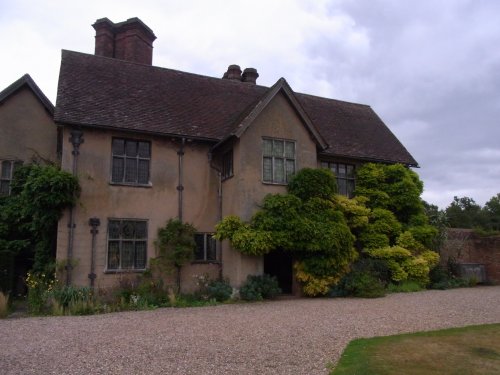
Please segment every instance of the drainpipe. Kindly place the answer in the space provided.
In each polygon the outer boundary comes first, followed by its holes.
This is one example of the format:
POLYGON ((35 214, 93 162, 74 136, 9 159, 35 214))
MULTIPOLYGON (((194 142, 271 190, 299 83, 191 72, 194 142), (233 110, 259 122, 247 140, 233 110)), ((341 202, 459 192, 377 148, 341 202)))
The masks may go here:
MULTIPOLYGON (((222 221, 223 211, 222 212, 223 207, 222 192, 222 173, 221 168, 213 163, 213 155, 211 151, 208 154, 209 164, 210 162, 210 167, 216 171, 218 176, 218 190, 217 194, 218 198, 218 222, 222 221)), ((220 242, 219 256, 220 254, 219 263, 220 265, 219 270, 219 277, 222 281, 223 277, 223 266, 222 249, 222 245, 220 242)))
MULTIPOLYGON (((73 253, 74 233, 74 229, 76 226, 74 217, 75 215, 75 209, 72 207, 70 207, 69 212, 69 220, 68 227, 69 231, 68 236, 67 262, 66 267, 66 286, 71 284, 71 275, 73 266, 72 263, 73 253)), ((74 129, 70 131, 70 136, 69 140, 73 146, 72 155, 73 155, 72 172, 73 176, 77 176, 77 170, 79 150, 80 145, 84 143, 83 134, 81 130, 74 129)))
POLYGON ((181 222, 183 221, 183 192, 184 188, 183 183, 183 163, 184 147, 186 139, 182 137, 181 145, 178 151, 177 150, 178 160, 178 184, 177 188, 178 192, 178 217, 181 222))
POLYGON ((91 260, 90 272, 88 276, 90 280, 90 286, 93 290, 94 288, 94 282, 96 278, 95 269, 96 244, 96 237, 99 232, 97 228, 100 226, 100 219, 95 217, 89 219, 89 224, 91 227, 90 233, 92 234, 91 260))

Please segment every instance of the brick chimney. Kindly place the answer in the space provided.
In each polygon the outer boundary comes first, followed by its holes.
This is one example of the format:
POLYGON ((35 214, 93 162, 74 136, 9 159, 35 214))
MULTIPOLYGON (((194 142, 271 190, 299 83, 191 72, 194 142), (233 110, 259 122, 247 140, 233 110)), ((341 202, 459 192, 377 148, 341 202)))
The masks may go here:
POLYGON ((245 68, 242 75, 241 80, 242 82, 246 82, 252 84, 256 84, 256 81, 259 76, 259 75, 256 69, 254 68, 245 68))
POLYGON ((225 79, 235 80, 252 84, 256 84, 256 81, 259 76, 256 69, 252 68, 247 68, 242 72, 240 66, 234 64, 229 66, 227 70, 224 74, 222 78, 225 79))
POLYGON ((223 78, 223 79, 238 80, 238 81, 241 80, 241 74, 242 72, 240 66, 238 65, 232 64, 234 65, 229 65, 229 66, 226 72, 224 73, 223 78))
POLYGON ((153 43, 156 37, 151 29, 138 18, 131 18, 126 21, 115 24, 107 18, 100 18, 92 25, 96 31, 95 42, 95 55, 97 55, 131 61, 143 64, 152 65, 152 61, 153 43))

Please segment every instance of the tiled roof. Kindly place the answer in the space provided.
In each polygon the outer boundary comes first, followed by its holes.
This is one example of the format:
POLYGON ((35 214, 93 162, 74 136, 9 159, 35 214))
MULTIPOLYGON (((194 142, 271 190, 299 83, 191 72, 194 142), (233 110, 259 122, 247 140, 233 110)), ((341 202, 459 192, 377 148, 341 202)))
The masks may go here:
POLYGON ((25 74, 20 78, 6 88, 0 92, 0 104, 7 100, 8 98, 20 89, 25 86, 29 87, 44 107, 48 113, 52 116, 54 112, 54 106, 41 90, 36 84, 29 74, 25 74))
MULTIPOLYGON (((56 108, 54 118, 59 123, 117 129, 165 135, 184 136, 218 142, 235 133, 238 126, 268 94, 270 88, 236 81, 210 77, 64 50, 62 57, 56 108)), ((323 154, 389 162, 399 162, 409 165, 418 165, 414 159, 369 106, 322 98, 296 93, 296 98, 321 136, 329 146, 323 154)))

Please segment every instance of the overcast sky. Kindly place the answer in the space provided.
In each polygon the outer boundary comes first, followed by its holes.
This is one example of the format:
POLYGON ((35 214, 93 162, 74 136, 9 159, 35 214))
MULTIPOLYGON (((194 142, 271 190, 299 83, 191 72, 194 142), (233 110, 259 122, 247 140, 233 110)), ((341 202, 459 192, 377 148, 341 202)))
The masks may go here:
POLYGON ((500 190, 500 0, 329 0, 314 1, 296 0, 210 1, 124 0, 118 1, 0 0, 0 34, 2 39, 0 65, 0 91, 27 72, 55 105, 61 49, 94 53, 94 30, 91 26, 97 18, 107 17, 115 23, 137 16, 152 29, 157 37, 154 44, 153 65, 212 76, 220 77, 230 64, 256 68, 260 75, 257 83, 270 86, 283 76, 295 91, 371 105, 419 163, 421 168, 416 169, 425 185, 424 199, 445 209, 455 196, 470 196, 482 205, 500 190))

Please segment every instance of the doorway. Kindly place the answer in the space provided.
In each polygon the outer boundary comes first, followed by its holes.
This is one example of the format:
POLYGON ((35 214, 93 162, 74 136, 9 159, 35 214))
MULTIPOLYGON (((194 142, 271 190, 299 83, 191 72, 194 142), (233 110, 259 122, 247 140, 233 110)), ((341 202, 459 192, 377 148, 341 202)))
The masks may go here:
POLYGON ((264 255, 264 273, 277 278, 279 287, 281 288, 283 294, 292 294, 293 272, 293 262, 292 255, 289 253, 281 250, 277 250, 264 255))

